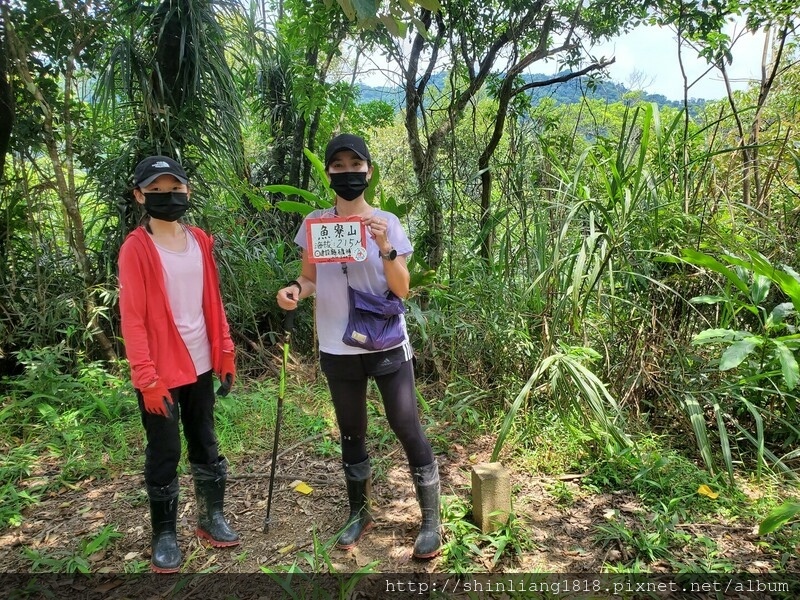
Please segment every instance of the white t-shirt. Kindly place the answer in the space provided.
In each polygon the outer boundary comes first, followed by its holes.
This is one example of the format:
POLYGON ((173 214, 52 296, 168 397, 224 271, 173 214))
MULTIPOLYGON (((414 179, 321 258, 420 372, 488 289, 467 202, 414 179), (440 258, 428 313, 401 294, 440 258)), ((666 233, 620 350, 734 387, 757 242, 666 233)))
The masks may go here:
MULTIPOLYGON (((349 317, 347 286, 348 282, 355 289, 383 296, 389 291, 384 272, 384 259, 380 258, 377 243, 367 234, 367 259, 361 262, 335 263, 316 263, 316 324, 319 340, 319 351, 339 355, 363 354, 371 351, 343 344, 342 339, 349 317), (347 278, 342 270, 342 263, 347 265, 347 278)), ((398 218, 394 214, 375 208, 375 215, 387 220, 387 237, 399 255, 409 256, 412 252, 413 248, 398 218)), ((306 223, 305 219, 293 241, 307 251, 306 223)), ((336 218, 333 209, 314 210, 307 218, 336 218)), ((404 315, 400 315, 406 342, 408 337, 404 315)))
POLYGON ((193 360, 197 376, 212 369, 210 342, 208 338, 202 304, 203 298, 203 264, 201 250, 196 240, 189 230, 185 228, 187 243, 186 248, 180 252, 175 252, 155 244, 161 261, 166 292, 175 324, 193 360))

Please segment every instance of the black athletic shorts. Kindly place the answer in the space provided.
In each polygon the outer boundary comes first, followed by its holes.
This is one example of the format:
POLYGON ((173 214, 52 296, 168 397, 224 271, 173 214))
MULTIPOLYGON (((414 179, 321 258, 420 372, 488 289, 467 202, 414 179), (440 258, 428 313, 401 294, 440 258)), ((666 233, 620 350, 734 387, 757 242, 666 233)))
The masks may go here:
POLYGON ((323 372, 328 378, 357 380, 372 376, 380 376, 396 372, 404 362, 413 359, 413 354, 409 342, 407 342, 400 346, 389 350, 383 351, 349 355, 339 355, 320 352, 320 364, 323 372))

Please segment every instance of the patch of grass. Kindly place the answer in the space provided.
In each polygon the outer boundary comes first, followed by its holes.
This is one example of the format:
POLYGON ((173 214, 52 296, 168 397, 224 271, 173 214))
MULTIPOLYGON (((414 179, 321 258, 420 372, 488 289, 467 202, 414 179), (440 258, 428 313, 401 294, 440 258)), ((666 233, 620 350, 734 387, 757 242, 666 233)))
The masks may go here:
MULTIPOLYGON (((800 518, 795 516, 774 529, 767 528, 756 543, 757 547, 767 553, 773 553, 776 557, 772 568, 778 572, 785 572, 791 560, 796 559, 797 548, 800 548, 800 518)), ((787 504, 796 503, 800 495, 800 491, 796 487, 788 489, 777 480, 767 481, 762 477, 757 491, 761 495, 751 502, 748 506, 743 508, 742 513, 746 513, 756 521, 762 529, 766 518, 774 517, 775 511, 786 508, 787 504)))
POLYGON ((44 552, 27 548, 23 548, 23 555, 30 563, 30 572, 43 573, 91 573, 90 559, 93 555, 112 546, 116 540, 125 536, 117 531, 115 525, 109 523, 93 536, 80 539, 74 551, 64 551, 44 552))
POLYGON ((140 508, 148 506, 149 501, 146 489, 143 485, 142 487, 136 487, 129 490, 124 489, 118 491, 116 497, 116 502, 121 503, 131 508, 140 508))
POLYGON ((10 483, 15 483, 30 475, 33 464, 38 457, 28 445, 8 447, 0 456, 0 480, 10 483))
POLYGON ((387 476, 389 471, 393 465, 393 461, 389 458, 382 456, 370 456, 370 463, 372 483, 373 487, 385 484, 387 480, 387 476))
MULTIPOLYGON (((628 560, 644 563, 665 559, 679 572, 731 572, 739 568, 717 545, 716 541, 706 535, 681 528, 680 524, 707 521, 757 525, 786 495, 786 482, 774 482, 774 489, 761 478, 756 482, 759 498, 753 498, 753 483, 741 481, 732 487, 725 476, 713 477, 688 459, 675 451, 662 446, 664 439, 651 437, 641 439, 636 452, 628 451, 596 463, 583 483, 586 490, 592 493, 608 491, 629 491, 636 494, 650 512, 647 518, 639 516, 635 521, 625 520, 618 515, 596 526, 595 540, 604 547, 619 547, 628 560), (743 492, 750 487, 750 497, 743 492)), ((783 535, 765 536, 756 543, 765 550, 765 557, 772 553, 778 557, 770 567, 777 572, 787 568, 792 558, 792 550, 800 541, 800 526, 793 532, 791 528, 783 535)))
POLYGON ((133 560, 125 563, 123 568, 123 572, 127 574, 133 574, 144 573, 149 572, 150 562, 145 560, 133 560))
POLYGON ((479 571, 478 560, 482 555, 480 544, 485 540, 478 527, 469 520, 468 516, 471 512, 471 507, 463 500, 456 496, 442 496, 442 527, 444 531, 444 541, 442 551, 442 570, 459 574, 479 571))
POLYGON ((636 559, 629 563, 618 563, 604 564, 602 572, 613 574, 617 573, 626 574, 643 574, 650 573, 651 569, 644 563, 638 559, 636 559))
POLYGON ((9 482, 0 486, 0 531, 8 526, 17 527, 23 523, 22 511, 28 506, 38 503, 39 499, 39 495, 25 490, 18 489, 15 484, 9 482))
POLYGON ((678 543, 682 545, 681 558, 670 560, 673 570, 678 573, 732 573, 737 571, 736 566, 724 556, 716 541, 707 536, 676 532, 674 537, 678 543))
POLYGON ((483 388, 462 377, 457 377, 446 387, 441 403, 443 410, 443 416, 449 420, 452 427, 451 431, 467 435, 474 434, 475 430, 484 427, 487 414, 486 407, 491 405, 495 395, 492 391, 483 388))
POLYGON ((458 376, 442 391, 439 385, 426 385, 418 383, 418 392, 423 428, 433 448, 435 454, 450 454, 453 450, 453 441, 457 440, 460 445, 467 446, 481 435, 491 429, 491 424, 487 419, 487 407, 493 403, 496 395, 490 390, 484 389, 464 378, 458 376))
POLYGON ((795 560, 797 556, 797 548, 800 547, 800 527, 795 526, 791 530, 775 534, 774 537, 756 542, 756 546, 768 552, 776 553, 777 559, 771 567, 777 572, 786 572, 789 566, 790 561, 795 560))
POLYGON ((456 496, 443 496, 442 505, 442 526, 445 533, 442 551, 442 570, 457 573, 485 572, 487 562, 496 568, 500 563, 513 562, 527 551, 533 548, 533 543, 523 523, 512 511, 505 522, 492 532, 484 534, 470 519, 472 509, 466 501, 456 496))
MULTIPOLYGON (((587 450, 587 438, 582 437, 569 428, 553 413, 543 409, 539 411, 529 411, 517 415, 505 447, 512 452, 511 459, 520 470, 548 475, 556 475, 571 472, 580 472, 585 470, 585 463, 592 457, 587 450)), ((498 417, 498 423, 505 415, 501 413, 498 417)))
MULTIPOLYGON (((202 556, 204 549, 202 545, 198 545, 192 552, 185 556, 181 568, 181 572, 191 572, 197 569, 197 565, 196 564, 202 556)), ((200 572, 205 572, 203 571, 197 571, 200 572)))
POLYGON ((723 511, 736 508, 745 499, 739 490, 730 487, 721 476, 713 477, 676 451, 660 446, 664 441, 654 437, 642 437, 635 447, 596 462, 590 469, 590 475, 583 480, 583 484, 589 492, 629 490, 639 496, 646 506, 667 516, 675 515, 684 519, 692 515, 718 515, 723 511), (714 499, 700 492, 701 486, 705 486, 710 493, 719 495, 714 499))
POLYGON ((34 504, 38 501, 38 494, 30 490, 24 490, 17 487, 21 481, 30 475, 33 464, 37 458, 29 445, 10 447, 5 455, 0 457, 0 479, 3 483, 0 487, 0 531, 8 526, 19 526, 22 522, 22 510, 27 506, 34 504))
POLYGON ((352 572, 340 572, 330 555, 335 542, 336 536, 327 540, 321 539, 315 528, 312 532, 312 552, 298 552, 297 557, 291 565, 280 565, 272 567, 262 566, 259 570, 269 576, 284 592, 281 597, 301 599, 346 598, 354 597, 356 586, 366 575, 377 572, 379 561, 372 561, 352 572), (325 588, 321 587, 319 579, 313 575, 317 573, 326 573, 334 576, 325 580, 325 588), (310 569, 307 574, 301 566, 301 561, 307 564, 310 569))
POLYGON ((323 437, 320 441, 316 443, 315 448, 316 453, 321 457, 326 458, 331 458, 341 456, 341 445, 337 441, 330 437, 323 437))
MULTIPOLYGON (((217 434, 220 446, 226 455, 231 455, 255 453, 264 456, 269 456, 272 450, 279 391, 277 380, 263 380, 235 388, 229 396, 218 400, 215 412, 217 434)), ((320 384, 310 385, 290 381, 287 385, 284 399, 279 441, 279 449, 316 436, 322 439, 331 439, 331 433, 335 427, 335 417, 326 387, 320 384)))
POLYGON ((612 518, 595 526, 594 540, 602 547, 618 548, 623 554, 648 563, 670 556, 670 547, 674 539, 672 535, 672 524, 658 515, 649 524, 644 518, 638 517, 634 522, 626 522, 617 515, 612 518))
POLYGON ((493 549, 492 564, 495 568, 502 561, 508 561, 513 562, 535 546, 522 521, 512 512, 497 530, 487 534, 489 548, 493 549))
POLYGON ((573 505, 576 500, 575 494, 569 486, 564 481, 556 481, 547 485, 546 486, 546 490, 554 500, 556 504, 563 508, 566 508, 573 505))
MULTIPOLYGON (((73 353, 62 344, 57 346, 28 350, 19 353, 18 358, 25 368, 21 376, 3 379, 2 383, 8 392, 7 401, 0 412, 0 439, 6 440, 9 446, 4 458, 0 460, 0 479, 4 482, 0 492, 0 528, 22 525, 22 509, 37 502, 41 493, 54 486, 71 483, 89 477, 105 477, 109 471, 128 468, 137 448, 134 431, 141 428, 133 390, 126 378, 109 373, 98 363, 84 361, 82 355, 73 353), (40 473, 51 472, 54 465, 58 467, 58 477, 48 477, 47 482, 21 486, 21 482, 40 473)), ((125 363, 117 365, 124 373, 125 363)))

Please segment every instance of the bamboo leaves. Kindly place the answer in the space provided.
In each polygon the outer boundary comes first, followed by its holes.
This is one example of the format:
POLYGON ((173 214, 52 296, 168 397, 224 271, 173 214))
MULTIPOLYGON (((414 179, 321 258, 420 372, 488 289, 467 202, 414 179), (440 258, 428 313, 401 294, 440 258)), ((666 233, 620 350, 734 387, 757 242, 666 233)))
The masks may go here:
MULTIPOLYGON (((796 398, 793 394, 800 381, 800 369, 796 356, 800 341, 797 330, 798 276, 790 267, 777 268, 763 255, 753 251, 743 251, 744 258, 724 253, 717 259, 697 250, 683 250, 683 261, 723 276, 716 284, 722 293, 704 295, 693 298, 691 303, 720 306, 719 319, 725 327, 707 329, 694 335, 692 342, 694 346, 723 348, 716 368, 722 373, 732 373, 720 389, 706 391, 713 399, 713 411, 716 416, 720 444, 729 476, 733 478, 732 456, 727 428, 733 424, 740 439, 748 441, 755 450, 758 469, 767 461, 785 472, 792 474, 785 461, 767 448, 765 434, 769 420, 796 430, 791 424, 792 415, 796 415, 796 398), (770 311, 766 305, 777 286, 778 292, 790 298, 793 302, 779 302, 770 311), (741 423, 739 415, 745 415, 755 429, 755 435, 741 423)), ((711 469, 708 438, 704 430, 705 416, 699 404, 693 399, 684 404, 706 464, 711 469)))
POLYGON ((758 346, 760 341, 758 338, 749 337, 733 343, 726 349, 721 358, 719 366, 719 371, 725 371, 735 368, 758 346))
POLYGON ((795 390, 800 376, 800 369, 794 354, 784 342, 777 340, 773 340, 781 367, 782 376, 786 385, 789 390, 795 390))
POLYGON ((787 502, 772 511, 762 522, 759 527, 759 535, 764 535, 775 532, 791 520, 800 515, 800 503, 796 502, 787 502))
POLYGON ((788 317, 796 315, 795 307, 798 300, 795 287, 798 283, 796 273, 790 269, 779 270, 760 254, 750 251, 745 253, 749 260, 726 254, 719 260, 699 251, 685 249, 682 254, 684 260, 693 265, 708 269, 724 276, 721 286, 725 293, 718 295, 704 295, 693 298, 692 302, 698 304, 720 304, 729 306, 731 321, 743 310, 755 316, 759 323, 758 331, 737 331, 727 328, 704 330, 693 337, 693 345, 719 344, 725 347, 720 358, 718 367, 720 371, 729 371, 737 368, 759 349, 758 364, 752 366, 759 371, 769 371, 770 362, 776 362, 787 390, 793 391, 800 380, 800 369, 794 353, 800 343, 794 326, 786 322, 788 317), (773 283, 777 283, 781 290, 792 299, 792 303, 779 303, 768 313, 763 304, 767 301, 773 283), (789 336, 776 336, 784 329, 788 329, 789 336), (741 294, 732 293, 735 287, 741 294))
POLYGON ((745 294, 749 294, 749 289, 747 285, 738 275, 734 270, 712 257, 704 253, 688 248, 682 250, 682 257, 685 261, 698 267, 705 268, 718 273, 724 276, 727 282, 732 284, 745 294))
MULTIPOLYGON (((392 35, 398 37, 404 37, 407 30, 406 20, 425 30, 424 26, 415 15, 417 7, 433 12, 438 12, 441 7, 438 0, 391 0, 387 5, 388 13, 378 14, 382 4, 377 0, 336 0, 346 17, 352 21, 357 21, 360 26, 366 29, 372 28, 379 22, 384 24, 392 35)), ((325 4, 330 7, 332 0, 326 0, 325 4)))
POLYGON ((633 443, 625 430, 622 413, 619 406, 604 384, 584 362, 598 356, 592 349, 576 347, 544 357, 508 409, 493 450, 491 461, 498 460, 500 452, 513 427, 517 415, 529 398, 534 387, 549 376, 548 389, 555 408, 568 426, 596 440, 607 450, 630 447, 633 443))

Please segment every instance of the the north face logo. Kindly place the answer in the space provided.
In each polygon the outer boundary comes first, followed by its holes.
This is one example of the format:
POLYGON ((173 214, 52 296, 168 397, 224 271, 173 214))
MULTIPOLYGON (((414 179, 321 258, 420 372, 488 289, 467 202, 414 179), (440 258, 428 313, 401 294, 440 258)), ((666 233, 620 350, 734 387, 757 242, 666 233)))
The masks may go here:
POLYGON ((163 161, 157 161, 150 166, 153 168, 158 168, 160 169, 165 168, 169 168, 169 164, 167 162, 163 161))

